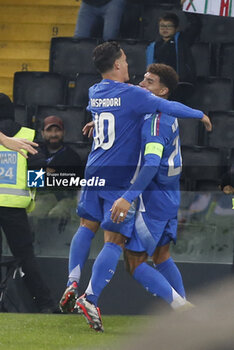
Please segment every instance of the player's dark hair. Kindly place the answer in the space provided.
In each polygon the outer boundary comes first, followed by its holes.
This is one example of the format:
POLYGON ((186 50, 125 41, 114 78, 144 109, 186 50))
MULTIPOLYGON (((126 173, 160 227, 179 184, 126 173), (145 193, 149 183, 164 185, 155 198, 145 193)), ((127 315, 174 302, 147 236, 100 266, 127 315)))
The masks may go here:
POLYGON ((122 54, 120 44, 114 41, 113 41, 111 42, 103 42, 105 43, 99 45, 94 49, 92 58, 95 66, 100 73, 105 73, 112 69, 116 60, 120 58, 122 54))
POLYGON ((179 79, 178 75, 174 69, 170 66, 164 64, 152 63, 154 64, 150 64, 147 68, 147 72, 149 72, 158 76, 159 76, 160 80, 161 83, 166 86, 169 90, 169 94, 172 94, 175 90, 179 81, 179 79))
POLYGON ((159 24, 161 20, 165 21, 169 21, 172 22, 176 29, 177 28, 179 27, 179 20, 178 16, 174 13, 170 12, 166 12, 166 13, 162 15, 159 19, 159 24))

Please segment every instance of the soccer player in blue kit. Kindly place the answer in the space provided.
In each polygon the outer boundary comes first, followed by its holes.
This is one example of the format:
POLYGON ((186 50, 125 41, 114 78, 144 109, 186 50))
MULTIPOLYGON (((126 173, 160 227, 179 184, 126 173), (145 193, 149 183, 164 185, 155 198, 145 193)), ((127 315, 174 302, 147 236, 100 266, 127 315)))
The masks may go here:
MULTIPOLYGON (((139 204, 136 216, 134 232, 130 240, 125 246, 125 257, 127 268, 131 275, 151 293, 159 296, 168 302, 174 309, 191 307, 190 303, 185 300, 185 292, 181 275, 169 252, 170 241, 176 241, 177 223, 177 214, 180 202, 180 186, 179 181, 182 165, 178 124, 177 120, 163 113, 156 113, 145 116, 141 134, 141 146, 142 164, 141 169, 133 185, 112 205, 112 218, 114 222, 122 222, 132 202, 139 197, 139 204), (147 264, 148 256, 152 257, 156 270, 147 264), (175 298, 175 290, 182 298, 175 298), (124 213, 123 217, 119 216, 120 212, 124 213)), ((143 81, 139 84, 156 95, 167 99, 172 92, 177 88, 178 76, 172 67, 162 64, 151 64, 148 68, 143 81)))
MULTIPOLYGON (((209 118, 200 111, 192 109, 181 104, 156 97, 147 90, 123 83, 129 79, 126 56, 117 42, 107 42, 96 47, 93 54, 94 63, 102 75, 103 80, 89 89, 89 103, 88 108, 92 113, 95 125, 93 146, 86 167, 85 176, 87 180, 93 177, 105 178, 105 188, 84 188, 81 197, 78 207, 78 214, 81 218, 80 226, 71 243, 69 262, 69 275, 68 286, 60 302, 61 309, 66 312, 73 309, 77 293, 77 286, 84 263, 88 256, 92 239, 101 224, 104 231, 104 245, 93 266, 91 279, 84 296, 77 299, 76 304, 87 320, 91 328, 101 332, 103 328, 100 313, 97 303, 99 297, 103 289, 113 276, 120 256, 123 250, 126 238, 131 237, 134 221, 134 212, 129 213, 123 223, 112 222, 110 210, 115 200, 123 195, 129 187, 138 161, 140 149, 140 133, 144 115, 158 111, 166 113, 175 117, 200 119, 209 131, 211 127, 209 118)), ((125 218, 125 214, 121 212, 120 216, 125 218)))

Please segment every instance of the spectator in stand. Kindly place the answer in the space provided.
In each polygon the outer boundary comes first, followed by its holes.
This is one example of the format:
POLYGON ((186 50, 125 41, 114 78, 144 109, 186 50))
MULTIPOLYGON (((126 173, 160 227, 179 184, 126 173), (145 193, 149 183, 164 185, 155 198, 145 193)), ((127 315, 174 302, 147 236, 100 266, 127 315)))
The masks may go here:
POLYGON ((199 35, 201 28, 201 24, 198 14, 186 13, 189 24, 188 28, 183 32, 179 30, 179 19, 177 15, 173 13, 167 12, 159 19, 159 31, 160 39, 152 43, 148 46, 146 54, 147 58, 147 65, 154 63, 163 63, 169 65, 175 69, 179 76, 180 82, 186 82, 193 83, 196 78, 196 72, 194 60, 191 51, 190 47, 199 35))
MULTIPOLYGON (((78 154, 70 147, 64 143, 64 133, 65 135, 64 125, 62 119, 57 116, 52 115, 45 118, 44 120, 42 133, 43 142, 38 149, 38 154, 34 156, 31 162, 32 169, 45 168, 47 173, 76 173, 76 175, 82 177, 83 175, 81 160, 78 154)), ((31 216, 34 220, 45 218, 48 216, 50 218, 58 218, 62 220, 70 218, 71 210, 72 207, 76 208, 77 202, 77 195, 74 196, 74 191, 50 191, 47 189, 39 191, 39 196, 37 196, 36 206, 35 210, 31 216)))
POLYGON ((57 116, 49 116, 44 119, 43 128, 42 133, 43 143, 38 149, 38 154, 33 158, 31 162, 32 166, 38 166, 46 168, 48 172, 67 172, 71 169, 75 169, 81 166, 81 160, 78 154, 74 151, 69 146, 64 144, 64 132, 65 134, 64 125, 62 119, 57 116))
MULTIPOLYGON (((54 312, 56 309, 55 304, 51 297, 50 292, 43 280, 34 254, 33 239, 29 224, 26 210, 30 210, 32 206, 33 201, 30 190, 26 187, 27 179, 27 161, 24 156, 1 145, 0 148, 0 165, 1 169, 0 184, 0 226, 4 232, 10 249, 13 255, 16 259, 24 274, 23 280, 32 297, 36 303, 39 312, 54 312)), ((21 138, 26 139, 32 142, 34 138, 35 131, 29 128, 22 127, 14 121, 14 107, 9 97, 1 92, 0 97, 0 130, 8 137, 21 138)))
POLYGON ((104 24, 103 27, 103 40, 106 41, 111 39, 115 39, 118 37, 119 33, 120 24, 125 5, 125 0, 83 0, 80 7, 79 11, 76 25, 75 30, 74 37, 85 38, 95 37, 94 30, 97 23, 102 19, 104 24))

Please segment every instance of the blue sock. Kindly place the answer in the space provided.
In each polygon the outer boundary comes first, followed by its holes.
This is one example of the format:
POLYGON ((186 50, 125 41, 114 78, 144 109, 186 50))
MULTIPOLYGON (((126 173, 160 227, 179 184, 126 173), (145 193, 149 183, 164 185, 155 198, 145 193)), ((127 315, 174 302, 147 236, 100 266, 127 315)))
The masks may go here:
POLYGON ((80 279, 81 271, 88 257, 92 240, 94 236, 94 234, 91 230, 86 227, 80 226, 78 229, 71 242, 69 258, 69 279, 67 285, 69 286, 72 282, 76 281, 78 284, 80 279))
POLYGON ((182 277, 180 272, 173 259, 170 257, 169 259, 160 264, 156 265, 155 266, 158 271, 167 279, 170 284, 177 292, 180 295, 184 298, 185 296, 185 292, 182 277))
POLYGON ((156 295, 160 297, 170 304, 171 304, 174 298, 173 294, 173 290, 170 284, 169 283, 161 273, 156 270, 152 267, 146 263, 141 263, 135 270, 133 275, 134 279, 138 281, 144 288, 155 296, 157 296, 156 295))
POLYGON ((92 275, 88 286, 85 293, 86 295, 86 299, 97 306, 97 302, 100 295, 105 286, 106 286, 114 275, 119 258, 122 252, 122 248, 120 246, 113 243, 108 242, 104 244, 103 248, 97 257, 94 263, 92 270, 92 275))

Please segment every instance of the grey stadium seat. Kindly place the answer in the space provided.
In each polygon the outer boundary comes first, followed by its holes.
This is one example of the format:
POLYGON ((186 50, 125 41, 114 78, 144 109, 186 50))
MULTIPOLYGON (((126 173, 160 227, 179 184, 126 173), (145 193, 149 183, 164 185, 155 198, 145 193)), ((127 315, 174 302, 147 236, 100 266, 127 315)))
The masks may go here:
POLYGON ((199 77, 206 77, 211 76, 214 70, 215 62, 213 62, 211 52, 211 44, 209 43, 199 42, 195 42, 191 47, 192 54, 195 62, 196 70, 196 76, 199 77))
POLYGON ((197 82, 195 86, 195 91, 193 95, 187 100, 187 104, 192 107, 199 109, 207 113, 210 111, 223 110, 231 110, 233 107, 233 83, 231 79, 225 78, 210 77, 208 78, 201 78, 197 79, 197 82))
POLYGON ((182 149, 183 169, 182 178, 183 178, 190 182, 190 190, 197 190, 198 183, 201 185, 202 182, 206 184, 210 184, 208 189, 209 191, 212 187, 215 190, 220 182, 221 177, 226 168, 227 164, 226 160, 222 158, 222 154, 218 148, 208 147, 193 147, 183 146, 182 149))
POLYGON ((218 56, 219 57, 218 64, 218 72, 217 72, 219 76, 224 77, 230 78, 234 79, 234 43, 224 43, 226 44, 221 44, 219 49, 218 56))
POLYGON ((200 143, 199 134, 200 136, 200 126, 201 122, 199 120, 193 119, 178 119, 179 126, 179 130, 181 145, 193 146, 194 145, 199 145, 200 143))
POLYGON ((234 111, 217 111, 209 114, 213 127, 212 132, 208 133, 207 132, 208 145, 213 147, 226 148, 233 148, 234 146, 234 111))
POLYGON ((75 105, 82 106, 86 107, 88 103, 88 91, 91 86, 101 81, 102 77, 100 75, 96 74, 85 74, 79 73, 81 74, 78 74, 76 79, 75 81, 75 85, 73 93, 72 105, 75 105))
POLYGON ((93 74, 97 74, 97 72, 92 61, 92 53, 94 48, 98 45, 98 41, 95 39, 84 39, 69 37, 57 37, 51 39, 50 56, 50 71, 60 73, 67 77, 69 79, 75 80, 77 73, 93 74))
POLYGON ((133 76, 140 75, 144 75, 144 74, 146 70, 146 49, 149 43, 145 41, 141 41, 129 39, 125 39, 127 40, 120 40, 119 42, 121 47, 124 51, 127 57, 127 58, 129 73, 130 78, 133 76))
POLYGON ((234 18, 232 17, 226 17, 210 15, 202 15, 201 18, 202 22, 202 26, 200 40, 204 42, 221 43, 229 42, 233 42, 234 22, 234 18))
POLYGON ((13 100, 15 104, 22 105, 32 105, 65 104, 66 100, 66 79, 57 73, 43 72, 16 72, 14 76, 13 96, 13 100))

